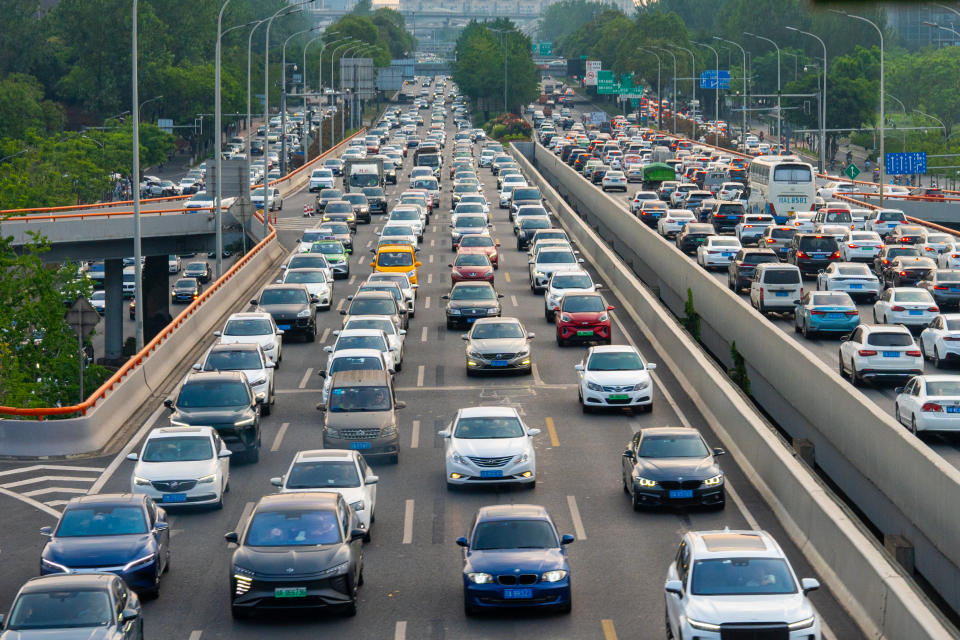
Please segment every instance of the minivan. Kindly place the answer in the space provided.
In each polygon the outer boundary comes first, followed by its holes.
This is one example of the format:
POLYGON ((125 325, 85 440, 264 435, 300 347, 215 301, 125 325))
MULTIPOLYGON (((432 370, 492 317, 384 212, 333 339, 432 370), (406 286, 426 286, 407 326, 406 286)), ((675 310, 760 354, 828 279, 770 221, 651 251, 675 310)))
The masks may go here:
POLYGON ((316 408, 325 413, 322 430, 323 449, 346 449, 360 451, 366 459, 375 456, 384 456, 393 464, 398 463, 399 451, 398 426, 395 411, 406 407, 405 402, 395 400, 391 372, 380 370, 352 370, 333 373, 327 403, 319 403, 316 408))
POLYGON ((781 312, 793 312, 795 304, 799 302, 803 295, 802 280, 799 268, 793 265, 778 263, 767 263, 757 265, 754 277, 750 286, 750 301, 752 306, 762 314, 772 311, 781 312))

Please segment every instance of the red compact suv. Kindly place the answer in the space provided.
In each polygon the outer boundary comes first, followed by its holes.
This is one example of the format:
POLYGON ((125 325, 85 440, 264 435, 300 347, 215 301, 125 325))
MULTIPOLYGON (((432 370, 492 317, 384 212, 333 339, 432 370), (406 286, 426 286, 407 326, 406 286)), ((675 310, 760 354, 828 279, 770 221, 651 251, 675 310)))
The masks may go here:
POLYGON ((609 312, 615 308, 607 305, 600 294, 594 293, 579 292, 566 294, 561 299, 555 314, 556 332, 556 339, 559 346, 564 346, 572 342, 590 342, 597 341, 610 344, 612 336, 609 312))

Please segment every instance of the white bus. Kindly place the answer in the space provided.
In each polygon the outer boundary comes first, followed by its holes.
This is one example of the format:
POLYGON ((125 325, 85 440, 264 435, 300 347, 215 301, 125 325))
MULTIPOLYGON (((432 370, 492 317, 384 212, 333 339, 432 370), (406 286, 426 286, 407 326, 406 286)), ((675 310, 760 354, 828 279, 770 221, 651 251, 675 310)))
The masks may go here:
POLYGON ((811 165, 793 156, 762 156, 752 160, 749 169, 749 180, 750 194, 748 202, 751 212, 773 215, 778 225, 787 222, 790 212, 813 211, 815 207, 816 188, 814 171, 811 165))

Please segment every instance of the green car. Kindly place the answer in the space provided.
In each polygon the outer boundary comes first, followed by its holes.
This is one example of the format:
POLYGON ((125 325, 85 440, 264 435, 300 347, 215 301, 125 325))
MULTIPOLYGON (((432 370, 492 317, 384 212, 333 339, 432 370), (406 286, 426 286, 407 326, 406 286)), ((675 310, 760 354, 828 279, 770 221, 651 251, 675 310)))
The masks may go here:
POLYGON ((335 278, 339 279, 348 278, 350 273, 349 256, 353 250, 345 248, 341 241, 334 239, 323 239, 313 243, 311 247, 310 253, 320 253, 324 255, 331 267, 335 278))

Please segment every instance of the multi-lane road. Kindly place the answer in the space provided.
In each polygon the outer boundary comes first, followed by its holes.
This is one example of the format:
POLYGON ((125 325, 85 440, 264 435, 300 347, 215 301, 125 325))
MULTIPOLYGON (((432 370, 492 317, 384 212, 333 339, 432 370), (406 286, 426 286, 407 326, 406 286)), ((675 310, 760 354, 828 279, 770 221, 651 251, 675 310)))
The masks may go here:
MULTIPOLYGON (((321 337, 315 344, 292 341, 284 346, 284 362, 276 374, 277 402, 272 415, 263 420, 263 447, 259 464, 235 465, 222 511, 172 512, 172 571, 162 579, 160 598, 144 605, 147 637, 177 640, 296 638, 306 633, 355 638, 418 639, 514 637, 535 638, 663 638, 663 581, 683 531, 722 528, 762 528, 771 532, 785 548, 800 577, 817 577, 774 516, 729 456, 722 459, 729 498, 725 511, 633 512, 620 487, 620 455, 635 430, 656 425, 689 425, 699 428, 713 447, 722 444, 667 366, 656 369, 655 405, 651 414, 614 413, 584 416, 578 407, 574 366, 581 358, 583 347, 558 348, 543 317, 541 297, 530 294, 526 254, 515 250, 506 211, 496 209, 495 182, 488 169, 478 170, 492 208, 493 235, 502 242, 501 267, 496 274, 496 289, 503 294, 503 315, 518 317, 536 336, 533 342, 534 373, 518 377, 466 377, 461 331, 446 330, 442 297, 450 288, 449 191, 441 191, 441 205, 423 239, 417 310, 406 337, 404 368, 396 377, 397 397, 408 404, 400 414, 400 464, 375 464, 380 480, 372 541, 365 546, 365 581, 355 619, 317 613, 264 615, 247 622, 233 621, 229 610, 228 573, 231 554, 222 534, 235 529, 259 497, 273 491, 268 479, 282 474, 297 450, 320 447, 321 415, 315 409, 323 380, 316 375, 327 359, 322 349, 340 325, 339 304, 319 317, 321 337), (569 548, 574 602, 571 615, 514 613, 467 619, 462 613, 461 552, 455 543, 481 505, 530 502, 546 506, 561 531, 578 538, 569 548), (444 485, 442 442, 436 435, 461 407, 480 405, 513 406, 529 426, 543 429, 536 441, 539 479, 535 490, 489 489, 448 492, 444 485)), ((138 432, 103 456, 61 460, 0 462, 0 508, 6 524, 0 531, 0 610, 6 610, 20 584, 38 572, 42 525, 52 525, 64 501, 83 492, 128 491, 132 464, 123 460, 150 428, 166 424, 167 413, 158 400, 138 432)), ((336 282, 335 297, 340 302, 370 273, 368 248, 374 246, 379 218, 359 228, 349 279, 336 282)), ((299 215, 314 195, 303 192, 288 197, 277 226, 283 245, 293 248, 301 230, 319 222, 299 215)), ((833 638, 858 638, 861 634, 828 589, 811 594, 833 638)), ((657 355, 625 313, 613 312, 615 343, 633 343, 649 360, 658 361, 657 355)), ((204 338, 193 354, 197 359, 213 338, 204 338)), ((246 310, 246 300, 237 300, 236 311, 246 310)), ((609 297, 608 302, 621 308, 625 302, 609 297)), ((388 188, 392 198, 405 186, 388 188)))

